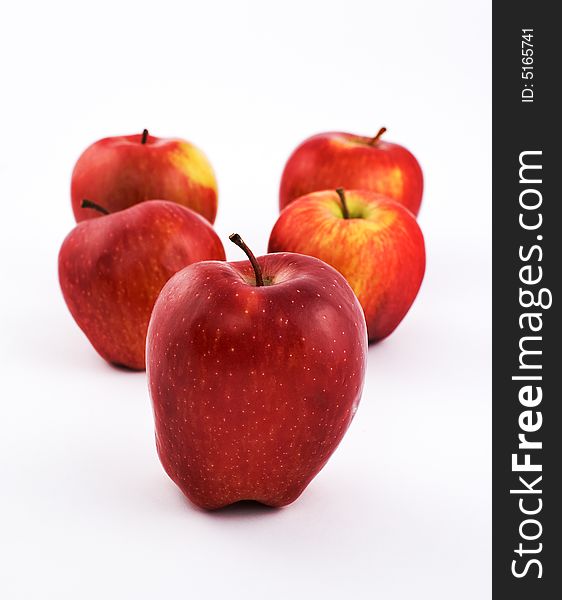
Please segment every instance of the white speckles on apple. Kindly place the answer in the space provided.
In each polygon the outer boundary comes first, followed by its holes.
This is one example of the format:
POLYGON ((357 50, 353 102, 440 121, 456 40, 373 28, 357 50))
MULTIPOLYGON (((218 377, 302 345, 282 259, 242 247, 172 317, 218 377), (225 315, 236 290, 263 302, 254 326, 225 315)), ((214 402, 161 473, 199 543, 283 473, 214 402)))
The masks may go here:
MULTIPOLYGON (((354 342, 354 320, 344 311, 357 306, 334 291, 334 300, 329 299, 326 282, 314 289, 303 279, 298 291, 288 286, 283 299, 271 288, 256 291, 238 287, 240 301, 233 303, 235 289, 231 292, 229 305, 215 288, 208 306, 193 319, 192 325, 166 331, 177 358, 166 357, 159 371, 167 370, 166 360, 175 360, 184 380, 181 389, 166 391, 166 383, 161 393, 175 395, 177 402, 155 410, 156 415, 165 413, 176 420, 170 430, 160 428, 159 455, 169 457, 166 467, 189 497, 199 504, 215 507, 245 498, 252 498, 274 504, 285 504, 296 497, 319 465, 323 464, 343 434, 355 410, 362 377, 362 346, 354 342), (182 359, 177 343, 179 335, 188 351, 182 359), (341 372, 348 356, 356 369, 341 372), (177 405, 178 415, 168 412, 177 405), (187 421, 175 418, 188 414, 187 421), (325 332, 333 333, 326 340, 325 332)), ((179 311, 183 302, 173 301, 179 311)), ((191 320, 186 309, 187 323, 191 320)))

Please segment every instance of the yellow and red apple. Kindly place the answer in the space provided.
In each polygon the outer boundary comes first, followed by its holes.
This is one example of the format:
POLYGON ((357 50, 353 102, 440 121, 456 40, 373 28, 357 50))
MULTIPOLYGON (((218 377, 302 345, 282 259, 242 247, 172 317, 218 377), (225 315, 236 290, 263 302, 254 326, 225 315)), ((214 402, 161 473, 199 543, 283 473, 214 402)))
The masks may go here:
POLYGON ((108 362, 140 370, 145 369, 145 343, 150 314, 160 290, 172 275, 189 264, 203 260, 225 260, 223 245, 210 224, 194 211, 170 202, 154 200, 135 205, 130 208, 111 214, 103 207, 88 201, 82 202, 83 210, 96 211, 100 218, 87 220, 78 224, 65 239, 59 254, 59 279, 64 298, 73 317, 99 354, 108 362))
POLYGON ((82 208, 81 203, 84 198, 90 198, 114 213, 144 201, 158 199, 171 201, 196 211, 213 224, 216 216, 218 200, 216 179, 211 165, 201 150, 186 140, 172 138, 166 139, 152 136, 145 129, 142 134, 104 138, 89 146, 78 159, 72 175, 71 187, 72 207, 77 222, 99 216, 95 211, 82 208))
POLYGON ((418 293, 425 271, 425 251, 423 235, 415 218, 409 210, 402 205, 376 192, 338 189, 311 193, 296 200, 282 211, 272 231, 269 242, 269 252, 295 252, 317 257, 334 267, 345 277, 357 296, 364 311, 370 341, 381 340, 390 334, 405 316, 418 293))
POLYGON ((368 137, 339 132, 322 133, 309 138, 299 145, 287 161, 281 179, 279 203, 281 210, 297 198, 312 192, 340 188, 369 190, 383 194, 405 206, 416 216, 419 211, 423 190, 423 175, 420 165, 412 153, 404 147, 398 144, 387 142, 382 136, 386 129, 382 128, 375 137, 368 137))

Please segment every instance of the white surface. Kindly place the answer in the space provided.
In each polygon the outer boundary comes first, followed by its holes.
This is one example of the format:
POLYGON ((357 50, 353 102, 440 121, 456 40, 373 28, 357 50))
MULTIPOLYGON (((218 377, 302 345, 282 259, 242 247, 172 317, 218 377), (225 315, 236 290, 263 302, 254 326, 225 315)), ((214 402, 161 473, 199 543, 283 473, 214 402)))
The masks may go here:
MULTIPOLYGON (((0 12, 0 50, 2 57, 2 126, 0 134, 0 177, 2 184, 0 335, 1 402, 0 459, 0 597, 7 599, 239 598, 252 599, 486 599, 491 595, 491 363, 490 348, 491 68, 491 8, 488 2, 407 1, 227 2, 114 2, 56 2, 4 3, 0 12), (426 236, 429 263, 423 290, 410 314, 391 338, 370 350, 366 390, 354 424, 329 464, 294 505, 279 511, 237 508, 207 515, 187 503, 160 467, 155 451, 145 375, 115 370, 98 358, 68 314, 58 289, 56 262, 60 242, 73 225, 68 184, 74 161, 87 144, 102 136, 149 130, 156 135, 184 136, 204 148, 217 172, 220 189, 218 230, 223 239, 235 229, 259 253, 263 253, 276 216, 278 183, 285 159, 300 140, 318 131, 338 129, 373 135, 382 124, 388 127, 387 138, 408 146, 421 161, 427 182, 420 221, 426 236)), ((241 259, 234 246, 226 249, 230 258, 241 259)))

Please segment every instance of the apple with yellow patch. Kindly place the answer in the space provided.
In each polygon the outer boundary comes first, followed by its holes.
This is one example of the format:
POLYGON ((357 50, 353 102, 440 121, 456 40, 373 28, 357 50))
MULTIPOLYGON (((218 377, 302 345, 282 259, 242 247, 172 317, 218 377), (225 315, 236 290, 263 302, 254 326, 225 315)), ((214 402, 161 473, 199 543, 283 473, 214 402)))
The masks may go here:
POLYGON ((78 159, 72 175, 71 188, 72 208, 77 222, 100 217, 98 212, 82 208, 82 199, 88 198, 103 206, 112 214, 147 200, 163 199, 182 205, 195 211, 213 223, 216 217, 218 200, 216 179, 211 164, 201 150, 186 140, 171 138, 167 139, 151 136, 146 129, 140 134, 104 138, 89 146, 78 159))
POLYGON ((279 201, 281 210, 297 198, 312 192, 342 187, 346 189, 365 189, 383 194, 404 205, 416 216, 419 211, 423 190, 423 176, 421 168, 417 160, 411 152, 399 144, 388 142, 383 136, 387 129, 382 127, 374 138, 339 132, 322 133, 308 138, 295 150, 288 160, 282 176, 279 201))
POLYGON ((388 336, 399 324, 410 308, 421 286, 425 269, 425 249, 423 235, 414 215, 402 205, 380 194, 371 191, 339 189, 312 193, 295 200, 281 213, 271 233, 268 251, 301 253, 318 258, 335 268, 346 278, 359 300, 364 312, 370 342, 377 341, 388 336))

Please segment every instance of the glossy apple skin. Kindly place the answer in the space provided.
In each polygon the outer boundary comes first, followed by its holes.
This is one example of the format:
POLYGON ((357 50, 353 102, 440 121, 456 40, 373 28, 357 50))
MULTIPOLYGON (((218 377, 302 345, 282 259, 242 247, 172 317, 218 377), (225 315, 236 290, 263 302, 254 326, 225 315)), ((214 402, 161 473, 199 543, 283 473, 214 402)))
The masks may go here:
POLYGON ((313 136, 304 141, 293 153, 288 160, 282 175, 279 202, 280 210, 296 199, 311 192, 340 188, 353 189, 363 189, 383 194, 404 205, 416 216, 419 212, 423 191, 423 176, 421 168, 415 157, 403 146, 385 141, 384 137, 371 144, 371 138, 340 132, 329 132, 313 136))
POLYGON ((317 257, 336 268, 347 280, 356 294, 364 310, 370 342, 384 339, 397 327, 408 311, 417 295, 423 279, 425 268, 425 251, 423 234, 414 216, 403 206, 377 193, 364 191, 345 191, 345 195, 351 218, 344 220, 340 198, 335 191, 316 192, 302 197, 290 204, 280 215, 272 231, 269 242, 269 252, 296 252, 317 257))
POLYGON ((326 264, 312 257, 283 253, 258 257, 267 285, 256 288, 254 273, 249 262, 201 262, 182 270, 167 283, 155 304, 147 339, 147 376, 154 409, 158 455, 167 473, 193 503, 205 509, 216 509, 241 500, 254 500, 276 508, 293 502, 328 460, 349 426, 359 402, 364 380, 367 342, 364 318, 359 303, 343 277, 326 264))
POLYGON ((145 348, 148 323, 154 303, 163 286, 174 273, 194 262, 211 259, 225 260, 222 243, 208 222, 194 212, 171 202, 155 200, 143 203, 113 214, 80 223, 70 233, 64 241, 59 254, 59 280, 64 298, 73 317, 99 354, 110 363, 140 370, 145 369, 145 348))
POLYGON ((164 139, 148 135, 146 143, 142 143, 142 134, 110 137, 97 141, 86 149, 77 161, 72 175, 71 186, 72 209, 77 222, 100 217, 99 213, 81 207, 82 200, 88 199, 106 207, 111 214, 147 200, 162 199, 174 202, 196 211, 213 224, 216 216, 218 200, 216 179, 209 161, 201 151, 189 142, 179 139, 164 139))

